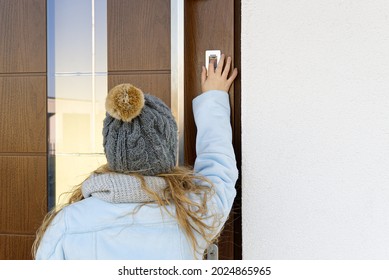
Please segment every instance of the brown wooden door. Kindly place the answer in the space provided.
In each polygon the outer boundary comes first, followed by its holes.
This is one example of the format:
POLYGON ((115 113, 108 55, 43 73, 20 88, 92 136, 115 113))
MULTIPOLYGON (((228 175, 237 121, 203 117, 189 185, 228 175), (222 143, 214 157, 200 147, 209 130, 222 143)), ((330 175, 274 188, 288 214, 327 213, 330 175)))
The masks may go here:
POLYGON ((47 154, 46 149, 46 0, 0 0, 0 129, 1 133, 0 142, 0 259, 31 259, 31 246, 35 236, 35 232, 47 210, 46 201, 46 180, 47 176, 46 163, 47 154))
MULTIPOLYGON (((144 90, 163 99, 166 103, 170 105, 170 77, 171 73, 170 58, 170 0, 108 0, 108 84, 110 88, 119 83, 128 82, 135 84, 144 90)), ((235 66, 239 66, 240 56, 240 1, 234 0, 210 0, 206 1, 186 0, 185 6, 185 160, 187 164, 193 165, 195 157, 195 140, 196 130, 193 119, 191 104, 192 100, 200 90, 200 73, 201 67, 204 63, 205 49, 220 49, 224 53, 234 58, 235 66)), ((241 259, 240 191, 238 187, 238 195, 231 218, 227 224, 219 241, 220 259, 241 259)), ((234 129, 234 144, 240 167, 240 95, 239 78, 231 90, 232 118, 234 129)))

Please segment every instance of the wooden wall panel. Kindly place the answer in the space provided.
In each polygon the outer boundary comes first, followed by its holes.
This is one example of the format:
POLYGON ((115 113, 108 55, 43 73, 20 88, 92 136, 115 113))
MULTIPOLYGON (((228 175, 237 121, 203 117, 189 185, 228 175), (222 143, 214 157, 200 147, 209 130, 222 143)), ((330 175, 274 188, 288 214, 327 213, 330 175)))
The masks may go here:
POLYGON ((14 77, 0 77, 0 130, 2 134, 0 145, 0 152, 46 152, 46 78, 43 76, 16 76, 14 77))
MULTIPOLYGON (((205 65, 205 50, 219 50, 227 56, 231 56, 233 60, 233 68, 240 58, 239 46, 240 36, 240 0, 221 0, 203 1, 189 0, 185 2, 185 113, 185 160, 187 164, 192 165, 196 157, 195 146, 196 129, 192 114, 192 104, 191 100, 201 92, 201 86, 200 81, 202 65, 205 65)), ((240 210, 240 194, 238 189, 238 194, 234 204, 232 212, 229 219, 226 223, 218 243, 219 247, 219 259, 241 259, 241 226, 239 225, 241 217, 240 210)), ((239 77, 230 90, 230 100, 232 109, 231 120, 233 128, 234 147, 237 155, 238 164, 239 164, 240 142, 240 109, 236 105, 240 106, 240 97, 234 94, 240 92, 239 83, 239 77)))
POLYGON ((0 0, 0 32, 1 36, 0 45, 0 73, 33 72, 45 72, 46 70, 46 5, 46 1, 40 0, 0 0))
POLYGON ((0 234, 34 234, 43 219, 44 214, 47 213, 46 184, 47 179, 46 168, 46 155, 40 156, 0 156, 0 201, 1 209, 0 234))
POLYGON ((47 209, 47 199, 46 188, 47 174, 46 101, 46 0, 0 0, 0 32, 2 36, 0 42, 0 179, 0 259, 31 259, 31 246, 35 237, 35 232, 40 224, 47 209))
POLYGON ((109 75, 108 80, 108 87, 111 88, 118 84, 123 83, 130 83, 139 88, 145 93, 151 94, 160 98, 169 106, 171 102, 170 97, 170 74, 128 74, 124 75, 109 75))
MULTIPOLYGON (((228 56, 232 56, 234 65, 234 0, 223 0, 201 1, 190 0, 185 2, 185 112, 192 112, 192 104, 191 100, 201 92, 201 86, 200 81, 202 65, 205 65, 205 50, 220 50, 228 56)), ((185 119, 185 159, 188 164, 193 165, 195 158, 195 142, 196 130, 194 120, 192 114, 187 113, 185 119)), ((231 101, 233 101, 233 87, 230 91, 231 95, 231 101)))
POLYGON ((27 260, 32 258, 31 252, 31 248, 35 237, 27 235, 6 235, 0 234, 0 260, 27 260))
POLYGON ((152 69, 165 70, 170 69, 170 0, 108 0, 108 71, 137 70, 148 70, 152 69))

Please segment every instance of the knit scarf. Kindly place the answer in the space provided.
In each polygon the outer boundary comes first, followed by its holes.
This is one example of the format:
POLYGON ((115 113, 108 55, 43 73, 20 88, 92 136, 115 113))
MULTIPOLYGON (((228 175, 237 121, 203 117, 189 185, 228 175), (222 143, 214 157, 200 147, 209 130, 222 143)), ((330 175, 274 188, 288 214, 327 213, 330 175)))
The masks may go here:
MULTIPOLYGON (((154 199, 147 194, 142 188, 140 179, 131 175, 115 173, 109 173, 105 174, 94 174, 85 181, 82 186, 82 193, 85 198, 92 196, 111 203, 138 203, 154 201, 154 199)), ((167 185, 163 178, 151 176, 145 176, 144 178, 147 186, 161 196, 167 185)))

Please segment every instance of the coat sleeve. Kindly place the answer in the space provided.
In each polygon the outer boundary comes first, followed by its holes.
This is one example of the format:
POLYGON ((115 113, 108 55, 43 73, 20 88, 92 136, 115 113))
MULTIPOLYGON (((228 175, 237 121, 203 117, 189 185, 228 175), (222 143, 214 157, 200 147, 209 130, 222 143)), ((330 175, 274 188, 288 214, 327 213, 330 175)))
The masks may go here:
POLYGON ((230 120, 230 111, 229 96, 227 92, 214 90, 204 93, 197 97, 193 101, 193 110, 195 122, 197 127, 196 150, 197 155, 194 167, 195 172, 207 178, 214 184, 215 194, 211 200, 209 206, 223 215, 226 220, 230 212, 236 193, 235 185, 238 177, 238 173, 235 156, 232 144, 232 132, 230 120))
POLYGON ((63 242, 66 231, 66 209, 61 209, 63 210, 59 211, 46 230, 38 248, 36 256, 36 260, 61 260, 65 259, 63 248, 63 242))

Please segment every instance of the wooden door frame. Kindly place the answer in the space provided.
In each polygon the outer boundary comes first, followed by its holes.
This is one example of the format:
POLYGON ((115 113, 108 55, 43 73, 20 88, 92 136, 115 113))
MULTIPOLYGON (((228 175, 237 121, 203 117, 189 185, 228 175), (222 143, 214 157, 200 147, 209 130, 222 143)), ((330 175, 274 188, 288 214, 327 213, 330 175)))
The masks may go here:
POLYGON ((233 232, 234 248, 234 259, 242 259, 242 197, 241 180, 242 182, 241 171, 242 162, 241 160, 242 156, 241 147, 241 74, 242 76, 241 67, 241 0, 234 0, 234 22, 235 26, 234 39, 234 49, 235 67, 237 67, 239 71, 239 75, 234 83, 234 124, 233 139, 234 147, 239 173, 239 177, 236 186, 237 194, 233 208, 235 214, 233 222, 234 224, 234 229, 238 229, 233 232))
MULTIPOLYGON (((189 0, 185 2, 185 25, 184 29, 185 39, 184 53, 185 59, 184 73, 185 79, 185 133, 184 137, 185 141, 185 164, 193 165, 195 158, 195 144, 196 129, 193 118, 191 101, 201 89, 199 76, 204 60, 205 49, 219 49, 224 53, 233 57, 233 65, 241 70, 241 55, 240 51, 241 41, 241 0, 213 0, 203 1, 189 0)), ((230 216, 218 241, 219 249, 219 259, 242 259, 241 181, 240 175, 236 185, 237 193, 230 216)), ((240 94, 241 90, 240 73, 230 90, 230 100, 232 109, 231 120, 233 131, 233 144, 236 156, 239 173, 241 173, 241 103, 240 94)))

